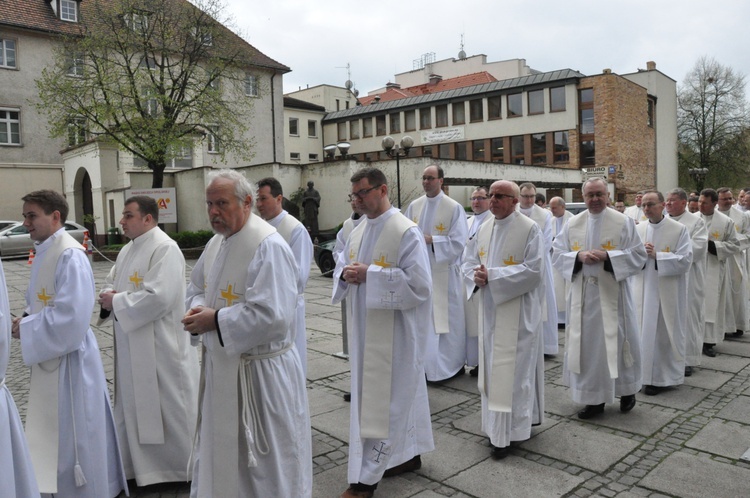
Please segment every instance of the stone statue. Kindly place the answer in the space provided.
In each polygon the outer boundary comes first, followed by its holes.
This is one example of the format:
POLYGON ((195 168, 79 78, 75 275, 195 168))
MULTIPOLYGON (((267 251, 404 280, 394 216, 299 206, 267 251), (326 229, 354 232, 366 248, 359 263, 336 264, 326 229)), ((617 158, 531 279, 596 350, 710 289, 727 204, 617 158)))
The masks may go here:
POLYGON ((314 181, 308 181, 307 186, 307 190, 303 193, 302 200, 302 205, 304 212, 304 223, 313 238, 319 231, 318 222, 317 218, 321 200, 321 197, 319 193, 314 187, 314 181))

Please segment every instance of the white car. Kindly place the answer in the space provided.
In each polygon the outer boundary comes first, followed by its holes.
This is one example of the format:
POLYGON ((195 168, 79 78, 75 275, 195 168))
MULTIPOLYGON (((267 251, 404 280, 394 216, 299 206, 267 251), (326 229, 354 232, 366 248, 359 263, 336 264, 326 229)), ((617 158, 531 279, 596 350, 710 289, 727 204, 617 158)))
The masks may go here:
MULTIPOLYGON (((0 257, 6 257, 27 256, 34 245, 34 241, 30 237, 26 228, 21 222, 10 222, 13 223, 0 229, 0 257)), ((88 231, 85 227, 75 222, 67 221, 64 225, 69 234, 73 236, 78 242, 83 243, 85 235, 88 231)), ((1 226, 4 222, 0 221, 1 226)))

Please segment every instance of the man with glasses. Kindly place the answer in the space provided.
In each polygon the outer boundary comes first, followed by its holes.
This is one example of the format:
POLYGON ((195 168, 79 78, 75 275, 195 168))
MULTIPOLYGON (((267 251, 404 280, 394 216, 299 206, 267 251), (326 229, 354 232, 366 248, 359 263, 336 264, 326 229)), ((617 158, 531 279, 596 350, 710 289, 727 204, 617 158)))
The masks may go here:
POLYGON ((568 328, 564 365, 563 380, 570 388, 573 401, 587 406, 577 414, 580 419, 588 419, 603 413, 605 403, 613 403, 616 396, 620 396, 620 411, 629 412, 635 405, 635 394, 642 387, 639 333, 630 277, 641 272, 647 258, 646 250, 635 231, 634 221, 612 209, 607 209, 608 190, 606 179, 595 177, 587 180, 582 187, 587 210, 573 217, 554 241, 553 263, 569 283, 567 308, 568 328))
POLYGON ((688 315, 685 333, 686 337, 685 358, 685 376, 692 376, 693 368, 701 364, 701 353, 705 328, 705 297, 704 299, 706 259, 708 240, 708 235, 705 224, 699 215, 692 214, 686 210, 687 200, 687 194, 682 188, 676 188, 667 193, 666 204, 666 210, 670 218, 685 225, 691 238, 693 257, 690 271, 687 278, 688 298, 688 315))
POLYGON ((256 208, 261 217, 276 229, 292 250, 298 267, 296 319, 295 325, 296 331, 295 340, 305 376, 307 371, 305 305, 304 292, 309 276, 313 254, 313 248, 311 239, 304 225, 282 208, 283 196, 282 186, 276 178, 268 177, 258 181, 258 191, 256 203, 256 208))
POLYGON ((550 211, 542 208, 535 204, 536 194, 536 186, 529 182, 520 184, 520 200, 518 208, 521 213, 535 221, 542 232, 545 250, 543 272, 543 284, 541 292, 543 325, 543 355, 554 355, 558 353, 558 332, 557 307, 554 290, 554 284, 550 254, 555 233, 553 231, 553 217, 550 211))
POLYGON ((659 192, 654 191, 643 194, 642 207, 648 221, 637 225, 636 230, 642 241, 648 257, 644 270, 635 277, 635 298, 638 311, 641 334, 644 394, 655 395, 670 386, 677 386, 684 383, 688 293, 688 274, 692 261, 692 248, 688 230, 683 224, 664 216, 664 196, 659 192))
POLYGON ((460 204, 446 195, 442 190, 444 174, 441 166, 431 165, 424 170, 421 183, 426 194, 411 203, 405 213, 406 217, 417 223, 424 235, 423 240, 430 258, 433 286, 433 320, 428 323, 434 332, 428 340, 425 364, 427 380, 431 382, 441 382, 464 374, 466 339, 463 280, 460 271, 461 257, 468 238, 468 234, 465 211, 460 204))
POLYGON ((389 204, 386 176, 376 168, 365 168, 351 176, 352 190, 351 197, 366 218, 350 234, 334 272, 333 303, 346 298, 353 308, 350 339, 351 403, 348 473, 349 488, 342 494, 342 498, 372 497, 381 479, 421 468, 421 454, 434 449, 424 367, 425 348, 430 331, 423 322, 431 311, 432 284, 428 257, 423 235, 417 226, 389 204))
POLYGON ((736 235, 740 245, 739 251, 735 252, 727 262, 727 275, 731 282, 729 300, 731 298, 735 324, 735 328, 725 331, 734 337, 741 337, 748 328, 748 316, 747 312, 748 298, 747 292, 748 278, 746 259, 746 251, 750 245, 750 215, 742 211, 735 205, 731 189, 723 187, 717 190, 718 196, 718 211, 727 216, 732 220, 735 226, 736 235))
MULTIPOLYGON (((468 299, 465 304, 466 344, 466 365, 472 367, 470 371, 470 375, 475 378, 478 374, 478 299, 474 299, 473 285, 467 285, 467 292, 468 299)), ((470 198, 472 210, 474 214, 467 219, 468 229, 468 240, 470 241, 475 237, 480 225, 491 217, 491 213, 489 210, 490 201, 488 195, 488 189, 485 187, 477 187, 472 193, 470 198)))

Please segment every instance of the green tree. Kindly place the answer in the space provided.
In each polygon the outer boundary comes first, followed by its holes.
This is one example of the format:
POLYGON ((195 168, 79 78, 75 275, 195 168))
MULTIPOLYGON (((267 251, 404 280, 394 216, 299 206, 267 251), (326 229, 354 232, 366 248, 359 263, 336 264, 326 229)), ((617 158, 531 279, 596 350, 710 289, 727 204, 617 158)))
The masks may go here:
POLYGON ((252 113, 252 99, 247 97, 257 91, 258 79, 246 72, 252 63, 255 50, 224 25, 230 21, 223 16, 224 7, 221 0, 196 0, 192 4, 184 0, 89 0, 80 4, 82 12, 79 35, 61 38, 54 64, 44 69, 37 83, 40 99, 36 106, 48 113, 51 133, 57 137, 67 137, 71 146, 89 137, 111 142, 143 161, 153 173, 152 187, 161 187, 166 162, 202 140, 209 151, 218 153, 224 162, 227 153, 249 160, 252 141, 247 134, 252 113))
POLYGON ((747 157, 750 150, 747 135, 750 118, 745 97, 745 76, 709 57, 701 57, 687 76, 678 92, 678 110, 679 164, 680 184, 694 184, 699 191, 704 185, 737 187, 748 183, 747 157), (690 170, 704 167, 708 172, 704 182, 694 182, 690 170))

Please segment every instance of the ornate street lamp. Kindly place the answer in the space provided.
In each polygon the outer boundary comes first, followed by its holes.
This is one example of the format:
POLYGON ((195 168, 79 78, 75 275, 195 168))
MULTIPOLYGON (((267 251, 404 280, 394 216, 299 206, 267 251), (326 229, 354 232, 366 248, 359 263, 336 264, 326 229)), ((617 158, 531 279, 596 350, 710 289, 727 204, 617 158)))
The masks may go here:
POLYGON ((697 188, 698 192, 702 191, 704 187, 704 183, 708 172, 708 168, 689 168, 688 172, 691 177, 696 183, 697 188))
POLYGON ((405 136, 401 139, 400 144, 396 144, 394 139, 390 136, 386 136, 382 141, 382 147, 388 156, 396 159, 397 191, 398 208, 401 209, 401 197, 400 174, 400 158, 408 156, 409 151, 414 144, 413 139, 409 136, 405 136))

